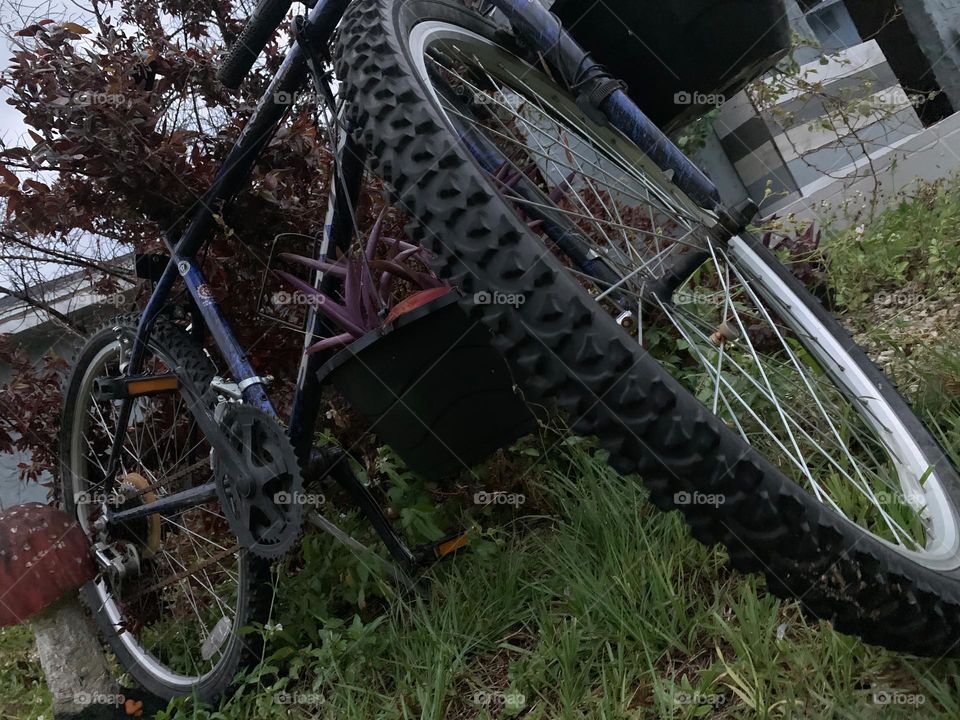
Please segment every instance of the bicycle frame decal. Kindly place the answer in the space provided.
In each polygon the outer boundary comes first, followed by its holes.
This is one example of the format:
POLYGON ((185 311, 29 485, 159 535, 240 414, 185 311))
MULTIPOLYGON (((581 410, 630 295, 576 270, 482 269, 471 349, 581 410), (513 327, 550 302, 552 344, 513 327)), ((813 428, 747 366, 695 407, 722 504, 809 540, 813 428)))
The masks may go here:
MULTIPOLYGON (((248 361, 245 352, 235 338, 215 298, 200 269, 192 258, 181 258, 173 248, 171 254, 172 262, 179 267, 185 266, 187 270, 182 276, 186 286, 195 300, 205 321, 206 325, 226 360, 232 376, 239 382, 257 377, 256 373, 248 361)), ((276 415, 261 383, 254 382, 243 389, 244 401, 276 415)))

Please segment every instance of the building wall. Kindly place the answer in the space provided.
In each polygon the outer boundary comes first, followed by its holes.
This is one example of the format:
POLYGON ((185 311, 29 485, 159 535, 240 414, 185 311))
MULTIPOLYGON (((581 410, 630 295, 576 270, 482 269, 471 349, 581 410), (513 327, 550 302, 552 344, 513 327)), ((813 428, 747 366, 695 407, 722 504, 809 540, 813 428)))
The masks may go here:
MULTIPOLYGON (((32 295, 44 301, 59 312, 88 327, 97 327, 100 322, 132 308, 135 300, 135 289, 131 287, 117 295, 105 296, 96 291, 85 270, 43 283, 30 289, 32 295)), ((52 320, 47 314, 11 297, 0 298, 0 334, 8 335, 32 361, 38 361, 48 354, 70 359, 81 339, 52 320)), ((22 453, 0 453, 0 509, 26 502, 44 502, 47 496, 47 488, 37 483, 25 483, 20 480, 19 463, 27 461, 30 457, 22 453)), ((10 367, 0 363, 0 385, 10 381, 12 372, 10 367)), ((113 260, 119 266, 133 268, 134 255, 126 255, 113 260)), ((48 483, 53 480, 52 474, 45 472, 39 481, 48 483)))
POLYGON ((960 155, 960 113, 957 113, 907 140, 881 157, 872 158, 872 168, 861 167, 842 180, 833 181, 812 189, 808 195, 778 209, 778 216, 792 216, 800 225, 805 221, 813 222, 832 233, 870 220, 870 208, 880 211, 896 202, 901 195, 911 191, 918 181, 933 181, 956 176, 960 164, 957 160, 960 155))
POLYGON ((960 3, 955 0, 900 0, 900 5, 907 23, 933 67, 938 82, 953 104, 954 108, 960 108, 960 3))
MULTIPOLYGON (((863 158, 879 154, 923 130, 918 116, 874 40, 851 47, 827 62, 816 61, 802 67, 799 74, 807 83, 821 87, 817 95, 801 94, 799 90, 789 90, 764 107, 757 107, 746 92, 741 92, 722 107, 715 123, 715 130, 722 148, 750 197, 767 213, 804 195, 834 178, 843 178, 863 158)), ((723 176, 717 176, 723 191, 738 192, 738 186, 724 188, 723 176)), ((716 161, 705 157, 709 173, 716 161)), ((770 85, 778 93, 780 86, 770 85)))

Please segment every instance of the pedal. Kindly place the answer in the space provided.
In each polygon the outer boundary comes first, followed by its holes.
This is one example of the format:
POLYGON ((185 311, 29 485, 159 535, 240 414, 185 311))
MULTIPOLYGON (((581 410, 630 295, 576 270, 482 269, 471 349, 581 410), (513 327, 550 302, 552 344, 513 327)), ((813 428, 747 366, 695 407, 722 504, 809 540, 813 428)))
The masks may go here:
POLYGON ((413 551, 418 565, 428 565, 437 562, 453 555, 468 545, 469 540, 467 531, 459 534, 450 535, 434 543, 428 543, 416 547, 413 551))
POLYGON ((180 387, 179 379, 174 373, 159 375, 146 375, 114 378, 102 377, 95 379, 92 393, 94 398, 99 401, 105 401, 122 400, 179 391, 180 387))

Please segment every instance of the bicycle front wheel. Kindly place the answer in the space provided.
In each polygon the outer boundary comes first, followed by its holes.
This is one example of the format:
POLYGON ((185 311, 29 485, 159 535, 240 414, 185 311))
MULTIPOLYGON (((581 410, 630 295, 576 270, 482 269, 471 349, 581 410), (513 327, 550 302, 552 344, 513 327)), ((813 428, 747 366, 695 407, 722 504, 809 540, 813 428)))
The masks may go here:
POLYGON ((682 510, 698 540, 725 545, 736 568, 762 572, 774 593, 799 599, 810 612, 872 643, 920 654, 956 654, 960 631, 960 484, 955 470, 913 412, 833 317, 763 245, 748 235, 718 244, 707 230, 713 222, 622 134, 585 116, 570 93, 492 23, 458 6, 434 0, 362 0, 351 7, 342 30, 337 67, 360 138, 370 147, 374 165, 415 220, 411 233, 439 255, 438 270, 466 291, 468 308, 490 328, 530 398, 557 400, 577 433, 598 436, 618 471, 641 473, 658 508, 682 510), (686 282, 666 296, 648 292, 680 267, 686 282))

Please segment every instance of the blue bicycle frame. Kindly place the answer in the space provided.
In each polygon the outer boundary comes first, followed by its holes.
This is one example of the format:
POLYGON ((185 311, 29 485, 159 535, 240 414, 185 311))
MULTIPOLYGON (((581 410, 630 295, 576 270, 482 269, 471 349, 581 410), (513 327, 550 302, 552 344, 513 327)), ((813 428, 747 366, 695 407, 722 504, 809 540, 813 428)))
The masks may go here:
MULTIPOLYGON (((168 243, 171 258, 141 317, 126 372, 132 376, 140 372, 152 327, 169 297, 178 276, 182 278, 245 401, 277 417, 265 387, 233 333, 195 259, 215 229, 214 208, 229 200, 246 182, 260 153, 273 137, 289 106, 277 102, 278 95, 297 93, 308 81, 311 67, 319 67, 324 59, 320 56, 352 0, 318 0, 297 30, 298 42, 293 45, 207 193, 203 197, 179 240, 168 243)), ((537 0, 490 0, 528 45, 558 69, 572 85, 584 79, 612 88, 595 107, 673 179, 674 185, 705 210, 715 215, 730 236, 740 229, 720 203, 718 191, 708 178, 661 132, 599 66, 590 64, 588 55, 537 0), (577 67, 577 78, 569 70, 577 67)), ((326 226, 317 247, 317 257, 326 258, 335 248, 345 249, 354 238, 353 209, 363 178, 365 159, 363 149, 353 142, 347 132, 337 154, 337 180, 332 187, 326 226)), ((312 356, 301 363, 289 434, 302 462, 309 456, 319 408, 317 371, 321 358, 312 356)), ((147 506, 109 514, 109 523, 124 522, 146 514, 173 512, 211 500, 215 495, 214 482, 185 492, 168 495, 147 506)), ((120 454, 132 403, 124 399, 107 473, 107 483, 114 483, 120 454)), ((313 310, 307 319, 307 347, 323 329, 321 317, 313 310)))

